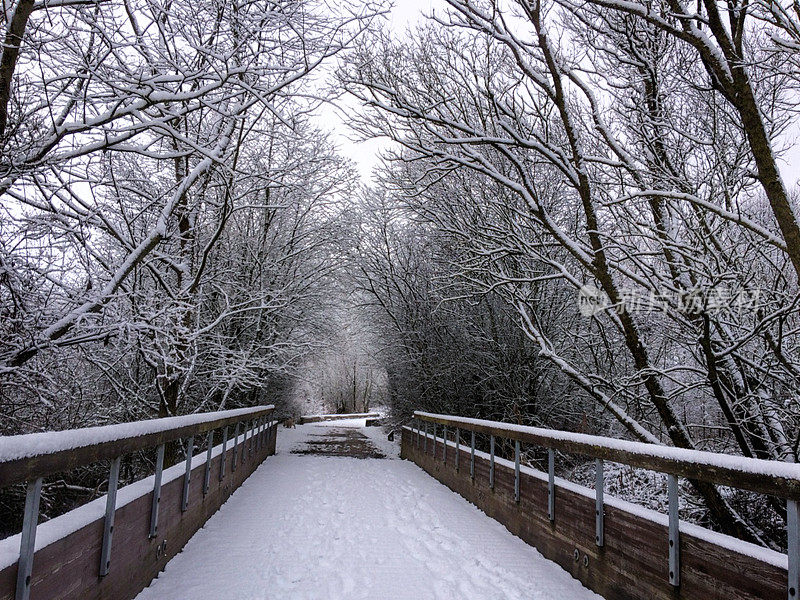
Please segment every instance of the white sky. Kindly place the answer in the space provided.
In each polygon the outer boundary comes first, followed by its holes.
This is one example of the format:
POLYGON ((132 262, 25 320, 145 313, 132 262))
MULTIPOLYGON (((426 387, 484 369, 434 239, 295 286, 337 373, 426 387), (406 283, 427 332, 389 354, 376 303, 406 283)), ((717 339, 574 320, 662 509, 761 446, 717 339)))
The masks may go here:
MULTIPOLYGON (((315 125, 321 129, 330 133, 342 154, 354 162, 357 167, 362 179, 365 183, 370 180, 373 168, 378 165, 380 152, 387 144, 386 140, 375 139, 362 142, 353 141, 354 134, 349 129, 345 121, 345 116, 331 105, 323 105, 319 109, 315 125)), ((442 10, 443 5, 441 0, 395 0, 393 8, 388 17, 388 24, 392 31, 399 35, 424 20, 424 15, 431 13, 434 7, 438 11, 442 10)), ((352 99, 350 104, 353 110, 359 110, 357 105, 352 99)), ((343 98, 338 104, 346 103, 347 99, 343 98)))
MULTIPOLYGON (((388 141, 375 139, 357 143, 352 139, 354 135, 345 122, 346 116, 329 105, 323 105, 319 110, 316 126, 329 132, 342 153, 356 164, 362 180, 365 184, 370 181, 373 168, 377 166, 381 149, 386 147, 388 141)), ((388 18, 391 30, 398 35, 402 35, 407 29, 423 21, 425 17, 433 12, 444 12, 445 6, 442 0, 396 0, 388 18)), ((779 167, 785 182, 788 186, 800 192, 800 122, 782 137, 789 149, 779 161, 779 167)), ((348 109, 359 110, 357 105, 352 99, 348 109)))

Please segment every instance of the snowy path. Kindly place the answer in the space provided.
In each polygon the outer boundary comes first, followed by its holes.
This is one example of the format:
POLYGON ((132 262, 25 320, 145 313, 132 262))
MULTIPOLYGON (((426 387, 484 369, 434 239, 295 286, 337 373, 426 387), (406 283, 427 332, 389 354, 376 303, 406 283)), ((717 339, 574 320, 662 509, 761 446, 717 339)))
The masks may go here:
POLYGON ((278 454, 268 459, 190 541, 137 600, 224 600, 312 599, 481 598, 543 600, 603 600, 494 521, 410 462, 398 459, 396 446, 385 441, 379 428, 360 428, 388 458, 384 459, 363 459, 294 454, 290 450, 308 450, 305 442, 319 438, 325 427, 342 427, 343 421, 300 426, 295 430, 280 429, 278 454))

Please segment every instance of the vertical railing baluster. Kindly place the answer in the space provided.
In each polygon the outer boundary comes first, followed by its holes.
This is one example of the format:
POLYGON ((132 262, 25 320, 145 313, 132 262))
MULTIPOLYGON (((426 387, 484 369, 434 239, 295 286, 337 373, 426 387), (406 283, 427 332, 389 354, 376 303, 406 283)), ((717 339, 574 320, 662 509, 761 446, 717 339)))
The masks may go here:
POLYGON ((235 472, 237 464, 238 446, 238 441, 240 424, 241 423, 237 422, 235 427, 234 434, 234 443, 232 447, 232 467, 231 471, 235 472))
POLYGON ((214 430, 210 430, 207 435, 207 443, 206 462, 204 471, 203 488, 203 496, 205 497, 208 492, 210 484, 210 477, 213 449, 214 430))
POLYGON ((447 452, 447 427, 445 424, 443 427, 443 464, 446 464, 447 452))
POLYGON ((514 494, 514 498, 516 503, 520 503, 520 441, 515 439, 515 473, 514 494))
POLYGON ((112 461, 110 470, 108 488, 104 526, 104 533, 101 554, 100 577, 107 575, 109 571, 116 504, 116 500, 121 460, 121 457, 117 457, 112 461))
POLYGON ((428 434, 429 424, 426 420, 425 425, 425 434, 423 448, 423 453, 427 455, 428 449, 428 434))
POLYGON ((421 436, 420 435, 420 424, 419 419, 414 419, 413 421, 416 426, 416 437, 415 435, 416 448, 419 449, 421 436))
POLYGON ((788 600, 797 600, 800 589, 800 503, 795 500, 787 500, 787 530, 788 552, 788 577, 787 596, 788 600))
POLYGON ((679 523, 678 500, 678 481, 676 476, 670 474, 668 477, 668 500, 669 522, 669 583, 677 588, 680 584, 679 523))
POLYGON ((436 458, 437 438, 437 424, 433 422, 432 426, 433 432, 432 451, 432 455, 434 462, 436 458))
POLYGON ((247 446, 248 442, 248 436, 247 438, 248 430, 247 424, 246 420, 243 424, 243 434, 241 448, 241 459, 240 461, 242 465, 245 463, 247 446))
POLYGON ((221 457, 221 461, 219 477, 219 481, 222 481, 224 479, 226 471, 226 454, 228 438, 228 426, 224 426, 222 432, 223 430, 222 448, 221 457))
POLYGON ((457 471, 459 470, 460 452, 460 428, 456 428, 455 439, 455 470, 457 471))
POLYGON ((553 449, 548 449, 548 517, 551 522, 555 520, 555 453, 553 449))
POLYGON ((189 488, 192 464, 192 458, 194 447, 194 436, 190 436, 187 441, 185 472, 183 483, 183 487, 181 507, 181 511, 184 512, 188 509, 189 497, 189 488))
POLYGON ((149 538, 153 538, 157 536, 159 511, 162 482, 162 478, 165 450, 165 444, 160 444, 157 449, 157 454, 154 477, 153 497, 152 500, 149 538))
POLYGON ((260 440, 261 450, 264 451, 266 447, 267 443, 266 434, 267 436, 267 427, 268 421, 267 417, 263 417, 261 421, 261 429, 260 440))
POLYGON ((273 441, 277 435, 277 426, 273 427, 273 422, 270 417, 267 424, 267 439, 268 453, 271 452, 271 448, 273 441))
POLYGON ((37 528, 42 485, 43 480, 41 477, 27 483, 27 488, 19 556, 15 600, 28 600, 30 593, 33 563, 35 551, 35 544, 37 528))
POLYGON ((495 436, 491 434, 490 439, 490 457, 489 480, 489 488, 493 490, 494 488, 495 447, 495 436))
POLYGON ((596 545, 600 547, 604 546, 604 464, 602 459, 595 459, 596 475, 595 487, 596 493, 596 545))
POLYGON ((473 481, 475 477, 475 431, 471 431, 471 439, 470 462, 470 476, 473 481))

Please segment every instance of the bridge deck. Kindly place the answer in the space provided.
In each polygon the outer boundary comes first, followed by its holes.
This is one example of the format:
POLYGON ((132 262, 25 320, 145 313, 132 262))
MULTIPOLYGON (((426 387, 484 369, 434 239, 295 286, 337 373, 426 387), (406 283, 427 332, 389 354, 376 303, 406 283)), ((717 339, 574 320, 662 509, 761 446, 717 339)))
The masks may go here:
POLYGON ((378 428, 348 429, 343 421, 279 430, 278 454, 268 459, 189 542, 138 600, 264 600, 268 598, 472 598, 578 600, 601 599, 549 560, 413 464, 397 458, 397 448, 384 441, 378 428))

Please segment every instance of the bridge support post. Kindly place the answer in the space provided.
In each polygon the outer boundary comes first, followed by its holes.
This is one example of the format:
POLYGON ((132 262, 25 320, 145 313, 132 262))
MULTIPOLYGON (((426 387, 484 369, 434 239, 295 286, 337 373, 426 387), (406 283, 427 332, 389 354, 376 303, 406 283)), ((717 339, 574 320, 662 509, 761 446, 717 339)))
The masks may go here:
POLYGON ((226 467, 226 453, 228 438, 228 428, 226 425, 223 429, 222 450, 221 457, 221 461, 219 477, 219 481, 222 481, 224 479, 226 467))
POLYGON ((493 490, 494 488, 494 481, 495 459, 495 436, 491 434, 490 439, 490 456, 489 479, 489 488, 493 490))
POLYGON ((601 548, 604 544, 604 464, 602 459, 595 459, 596 473, 596 480, 595 484, 596 496, 596 545, 601 548))
POLYGON ((471 446, 470 469, 470 478, 474 481, 475 475, 475 433, 474 429, 471 433, 471 446))
POLYGON ((555 452, 551 447, 548 451, 548 518, 552 523, 555 519, 555 484, 554 480, 555 452))
POLYGON ((186 462, 182 496, 181 511, 184 512, 188 509, 189 486, 192 466, 192 457, 194 449, 194 436, 190 436, 187 441, 186 462))
POLYGON ((152 500, 149 538, 154 538, 157 534, 158 522, 159 506, 161 494, 161 488, 165 448, 165 444, 158 445, 154 477, 153 499, 152 500))
POLYGON ((206 461, 204 473, 203 488, 203 496, 206 497, 210 483, 210 473, 212 458, 214 431, 212 430, 208 432, 207 439, 207 444, 206 461))
POLYGON ((787 596, 788 600, 796 600, 800 595, 800 502, 793 500, 787 500, 787 527, 788 549, 788 577, 787 596))
POLYGON ((458 471, 459 469, 460 444, 460 429, 456 427, 455 438, 455 470, 458 471))
POLYGON ((42 484, 43 479, 41 477, 27 483, 27 488, 19 557, 15 600, 28 600, 30 593, 31 578, 33 561, 35 549, 35 543, 42 484))
POLYGON ((670 474, 668 477, 668 499, 669 521, 669 583, 677 588, 680 584, 679 533, 678 492, 678 481, 676 476, 670 474))
POLYGON ((520 503, 520 459, 521 461, 520 453, 520 444, 519 440, 515 440, 515 470, 514 493, 514 498, 516 503, 520 503))
POLYGON ((117 457, 112 462, 110 470, 108 488, 104 526, 104 534, 101 554, 100 575, 102 577, 108 574, 110 565, 110 559, 116 503, 116 499, 121 461, 121 457, 117 457))

